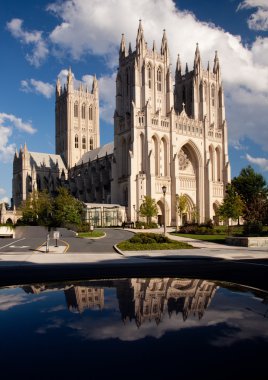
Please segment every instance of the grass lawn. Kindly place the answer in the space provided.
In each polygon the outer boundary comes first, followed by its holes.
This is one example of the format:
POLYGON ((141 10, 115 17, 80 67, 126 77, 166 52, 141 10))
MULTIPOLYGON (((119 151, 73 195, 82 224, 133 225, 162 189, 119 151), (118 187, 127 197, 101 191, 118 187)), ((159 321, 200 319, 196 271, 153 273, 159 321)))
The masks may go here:
POLYGON ((132 237, 128 240, 121 242, 116 246, 123 251, 132 251, 155 250, 169 250, 186 249, 193 248, 191 245, 183 242, 179 242, 172 240, 167 237, 163 235, 151 233, 137 233, 132 237))
POLYGON ((96 230, 85 232, 78 232, 78 233, 77 237, 82 238, 92 238, 101 237, 105 236, 105 233, 103 231, 99 230, 96 229, 96 230))
POLYGON ((227 236, 227 235, 220 234, 208 235, 189 234, 181 234, 173 232, 173 233, 170 234, 174 235, 179 236, 187 238, 187 237, 190 238, 205 241, 212 242, 221 244, 225 244, 225 240, 227 236))

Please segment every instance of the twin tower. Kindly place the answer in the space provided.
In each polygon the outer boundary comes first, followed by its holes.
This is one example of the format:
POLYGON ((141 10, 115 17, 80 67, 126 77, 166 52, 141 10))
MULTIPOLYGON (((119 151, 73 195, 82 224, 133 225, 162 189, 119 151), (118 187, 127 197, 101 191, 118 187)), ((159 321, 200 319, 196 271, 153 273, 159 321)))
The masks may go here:
POLYGON ((140 21, 137 34, 135 51, 127 44, 123 34, 119 51, 119 65, 116 80, 116 103, 114 115, 114 142, 108 145, 108 153, 104 147, 100 148, 99 127, 99 91, 97 79, 93 79, 92 90, 80 84, 79 89, 73 84, 74 79, 70 69, 67 76, 67 84, 62 88, 58 79, 56 87, 56 153, 65 165, 65 186, 67 171, 72 177, 72 193, 84 201, 93 202, 100 199, 125 206, 127 220, 136 220, 140 218, 139 209, 145 195, 155 198, 158 208, 157 222, 162 225, 165 217, 168 225, 177 223, 176 204, 179 196, 183 194, 187 197, 187 205, 182 216, 182 221, 216 219, 215 213, 224 196, 225 187, 230 179, 230 167, 228 158, 227 127, 225 116, 224 96, 219 59, 216 53, 212 70, 203 68, 198 44, 195 52, 193 70, 189 70, 187 65, 183 73, 179 56, 177 61, 174 81, 171 69, 168 42, 165 30, 163 34, 160 50, 157 49, 155 43, 149 48, 145 40, 143 28, 140 21), (105 171, 98 172, 102 153, 109 161, 109 165, 105 164, 105 171), (84 177, 89 176, 94 167, 94 181, 84 177), (98 165, 94 165, 94 160, 98 160, 98 165), (103 182, 106 188, 101 188, 103 182), (166 189, 165 195, 162 188, 166 189))

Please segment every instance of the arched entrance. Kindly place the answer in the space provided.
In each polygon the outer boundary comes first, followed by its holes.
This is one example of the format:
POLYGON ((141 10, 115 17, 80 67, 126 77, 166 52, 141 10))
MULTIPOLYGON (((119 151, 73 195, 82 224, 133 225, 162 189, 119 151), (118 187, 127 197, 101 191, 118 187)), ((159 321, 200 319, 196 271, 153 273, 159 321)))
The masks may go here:
POLYGON ((176 185, 180 192, 187 196, 187 204, 188 210, 183 217, 183 221, 191 221, 195 218, 197 222, 201 216, 202 218, 202 204, 201 206, 202 198, 200 189, 201 181, 201 172, 202 162, 201 155, 198 149, 195 144, 191 140, 181 147, 178 153, 178 161, 179 179, 179 183, 176 185))
POLYGON ((213 202, 213 209, 214 213, 213 220, 215 225, 218 226, 219 226, 220 222, 219 216, 218 213, 219 203, 217 200, 214 204, 213 202))
POLYGON ((158 225, 162 226, 163 224, 164 226, 164 205, 162 201, 158 201, 157 204, 158 212, 157 217, 157 221, 158 225))
POLYGON ((164 197, 157 202, 158 213, 157 216, 157 223, 161 226, 165 225, 164 224, 165 218, 164 216, 166 216, 166 225, 168 225, 169 221, 169 209, 167 201, 165 201, 165 207, 164 204, 164 197))

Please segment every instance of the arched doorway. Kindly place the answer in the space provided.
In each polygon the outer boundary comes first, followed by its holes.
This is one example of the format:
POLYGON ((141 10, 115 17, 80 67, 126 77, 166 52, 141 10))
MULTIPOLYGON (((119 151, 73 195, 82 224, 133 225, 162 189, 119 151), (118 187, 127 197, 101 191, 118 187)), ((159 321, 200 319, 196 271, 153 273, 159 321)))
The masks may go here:
POLYGON ((169 207, 167 201, 164 200, 164 197, 157 202, 158 213, 157 216, 157 223, 161 226, 165 225, 164 224, 165 218, 166 216, 166 225, 170 224, 169 223, 169 207), (165 201, 165 206, 164 204, 165 201))
POLYGON ((219 216, 218 213, 219 203, 217 200, 214 204, 213 202, 213 209, 214 213, 213 220, 215 225, 218 226, 219 226, 220 222, 219 216))
POLYGON ((157 221, 158 225, 162 226, 163 224, 164 226, 164 205, 162 201, 158 201, 157 204, 158 212, 157 217, 157 221))
POLYGON ((202 200, 200 187, 201 183, 201 169, 202 165, 201 160, 201 155, 198 149, 192 141, 189 141, 181 147, 178 153, 178 159, 179 181, 177 187, 183 194, 187 196, 187 205, 189 210, 183 218, 183 221, 191 221, 195 218, 197 222, 201 216, 202 205, 201 204, 202 200))

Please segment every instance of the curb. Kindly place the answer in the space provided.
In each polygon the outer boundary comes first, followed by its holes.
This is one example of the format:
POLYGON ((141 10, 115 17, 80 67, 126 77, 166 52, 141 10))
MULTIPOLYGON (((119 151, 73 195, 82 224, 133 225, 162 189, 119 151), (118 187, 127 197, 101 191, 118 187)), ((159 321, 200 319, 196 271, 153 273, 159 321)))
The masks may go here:
POLYGON ((99 237, 79 237, 77 232, 76 236, 77 238, 88 239, 92 239, 96 240, 101 239, 105 237, 106 237, 106 233, 104 231, 104 235, 99 237))
POLYGON ((119 249, 116 244, 114 245, 113 246, 114 250, 121 255, 125 257, 125 256, 124 252, 119 249))

